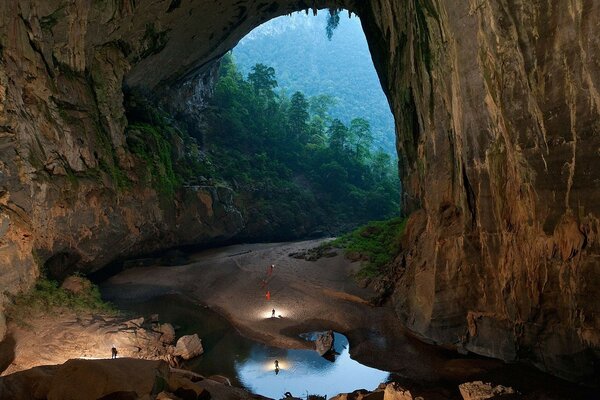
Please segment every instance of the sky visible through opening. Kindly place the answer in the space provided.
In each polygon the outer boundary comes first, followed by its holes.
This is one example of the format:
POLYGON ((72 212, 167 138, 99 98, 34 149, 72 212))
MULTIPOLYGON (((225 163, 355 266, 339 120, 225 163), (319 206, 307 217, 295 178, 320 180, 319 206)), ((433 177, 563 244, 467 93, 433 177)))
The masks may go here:
POLYGON ((233 49, 233 56, 242 74, 246 77, 254 64, 259 63, 274 67, 279 90, 284 90, 289 97, 296 91, 300 91, 309 96, 327 94, 336 97, 336 103, 330 110, 331 117, 338 118, 347 125, 352 118, 362 117, 370 122, 374 138, 373 150, 382 149, 396 159, 394 124, 394 120, 374 67, 365 37, 358 17, 354 14, 350 19, 345 11, 340 14, 340 22, 330 42, 327 37, 325 30, 328 11, 323 9, 316 17, 309 13, 301 12, 271 20, 253 30, 233 49))

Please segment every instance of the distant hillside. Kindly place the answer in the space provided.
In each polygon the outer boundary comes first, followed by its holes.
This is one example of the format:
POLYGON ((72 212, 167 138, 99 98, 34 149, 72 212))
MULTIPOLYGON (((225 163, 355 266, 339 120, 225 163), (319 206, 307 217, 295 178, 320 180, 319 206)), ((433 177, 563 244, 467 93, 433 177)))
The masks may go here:
POLYGON ((331 42, 327 38, 325 32, 327 12, 321 11, 317 17, 303 13, 299 13, 274 19, 257 28, 244 38, 232 52, 242 74, 246 75, 255 63, 262 63, 275 68, 280 90, 284 90, 289 96, 296 91, 301 91, 309 96, 328 94, 337 98, 337 105, 331 108, 331 115, 347 124, 352 118, 363 117, 370 122, 375 137, 374 148, 379 147, 396 158, 394 127, 393 117, 373 66, 370 53, 358 17, 348 18, 347 13, 342 13, 339 26, 335 31, 331 42))

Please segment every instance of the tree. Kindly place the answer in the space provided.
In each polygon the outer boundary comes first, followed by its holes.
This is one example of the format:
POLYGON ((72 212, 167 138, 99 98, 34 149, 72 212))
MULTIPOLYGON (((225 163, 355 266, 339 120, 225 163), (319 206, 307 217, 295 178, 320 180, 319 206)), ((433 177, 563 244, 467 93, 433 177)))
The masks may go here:
POLYGON ((349 133, 350 140, 354 148, 354 153, 357 159, 362 162, 364 159, 368 158, 370 152, 369 150, 373 142, 373 135, 371 131, 369 122, 365 119, 361 118, 355 118, 350 122, 349 133))
POLYGON ((254 89, 256 95, 263 94, 270 96, 274 95, 273 90, 278 84, 275 78, 275 71, 273 67, 269 67, 263 64, 259 63, 252 66, 252 71, 248 75, 248 80, 251 84, 254 89))
POLYGON ((344 151, 347 145, 349 134, 347 127, 338 119, 334 119, 328 129, 329 146, 334 152, 341 153, 344 151))
POLYGON ((392 169, 391 163, 391 159, 390 155, 384 152, 380 148, 380 150, 376 152, 372 160, 372 165, 371 169, 376 182, 380 182, 388 178, 390 173, 392 169))
POLYGON ((336 105, 338 101, 337 98, 327 94, 319 94, 321 95, 314 96, 310 98, 310 113, 314 116, 320 117, 321 119, 326 120, 331 119, 328 112, 331 107, 336 105))
POLYGON ((292 95, 288 112, 288 121, 289 133, 295 140, 299 140, 302 144, 306 144, 308 141, 308 128, 307 123, 309 118, 308 107, 309 109, 309 104, 302 92, 296 92, 292 95))

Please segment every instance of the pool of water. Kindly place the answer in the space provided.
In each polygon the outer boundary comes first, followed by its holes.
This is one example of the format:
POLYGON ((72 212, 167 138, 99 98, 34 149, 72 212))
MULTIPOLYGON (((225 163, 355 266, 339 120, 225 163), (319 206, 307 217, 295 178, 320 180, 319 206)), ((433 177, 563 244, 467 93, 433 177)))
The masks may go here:
MULTIPOLYGON (((342 392, 350 392, 361 388, 372 390, 389 378, 390 373, 365 366, 350 358, 348 341, 345 336, 335 332, 334 348, 337 354, 329 360, 319 356, 314 350, 289 350, 277 348, 253 341, 242 336, 222 317, 215 312, 176 295, 166 295, 137 303, 113 301, 122 309, 146 316, 157 312, 162 322, 169 322, 176 326, 178 336, 187 334, 198 333, 202 340, 205 352, 202 356, 187 362, 186 367, 207 376, 217 374, 226 376, 231 379, 234 385, 243 387, 255 393, 278 399, 282 397, 285 392, 289 392, 296 396, 306 397, 306 393, 333 396, 342 392), (279 364, 279 370, 275 369, 275 359, 279 364)), ((314 340, 314 334, 306 334, 305 340, 314 340)))

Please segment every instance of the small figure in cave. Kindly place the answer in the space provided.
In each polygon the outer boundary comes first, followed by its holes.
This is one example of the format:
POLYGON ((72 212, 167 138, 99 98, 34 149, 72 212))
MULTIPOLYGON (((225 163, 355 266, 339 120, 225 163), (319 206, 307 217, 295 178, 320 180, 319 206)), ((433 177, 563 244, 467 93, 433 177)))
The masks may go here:
POLYGON ((279 365, 278 359, 277 361, 276 359, 274 363, 275 365, 275 371, 276 375, 278 374, 280 370, 279 365))
POLYGON ((267 272, 267 276, 271 276, 273 272, 274 267, 273 263, 268 269, 267 272))
POLYGON ((271 296, 270 291, 267 291, 266 294, 266 299, 269 300, 270 300, 271 296))
POLYGON ((272 313, 271 318, 274 318, 275 316, 275 309, 272 309, 272 313))
POLYGON ((111 358, 114 359, 118 358, 117 357, 118 352, 115 346, 116 345, 113 345, 111 350, 112 356, 111 358))

